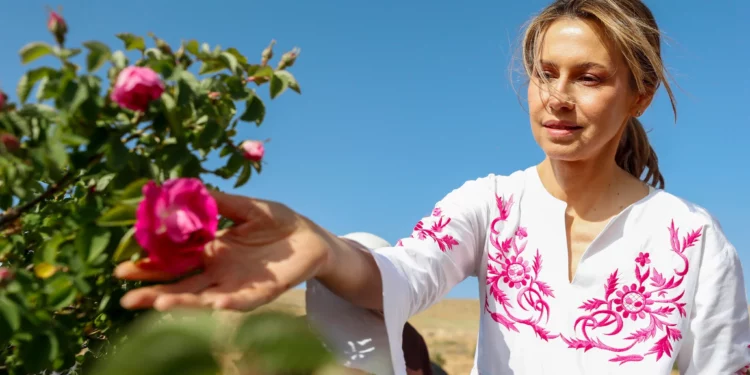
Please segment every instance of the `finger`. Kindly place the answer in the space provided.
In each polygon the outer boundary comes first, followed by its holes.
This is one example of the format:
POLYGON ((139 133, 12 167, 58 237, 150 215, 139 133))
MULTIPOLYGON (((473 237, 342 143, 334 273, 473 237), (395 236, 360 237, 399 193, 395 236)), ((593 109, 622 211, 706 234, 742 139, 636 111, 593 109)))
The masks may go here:
POLYGON ((157 297, 153 305, 156 310, 161 311, 166 311, 175 308, 195 308, 210 307, 210 305, 205 304, 198 294, 188 293, 182 293, 178 294, 164 294, 157 297))
POLYGON ((128 261, 118 264, 114 271, 114 276, 121 279, 136 281, 169 281, 178 278, 179 276, 162 271, 155 270, 151 270, 141 267, 141 266, 149 261, 145 259, 137 262, 128 261))
POLYGON ((165 295, 189 293, 196 294, 211 286, 213 279, 205 273, 201 273, 172 284, 164 284, 140 288, 130 291, 123 296, 120 302, 123 307, 127 309, 135 309, 148 308, 152 307, 158 298, 165 295))
POLYGON ((253 199, 248 197, 224 193, 220 191, 211 190, 210 193, 216 201, 218 210, 220 215, 224 216, 237 223, 241 223, 247 221, 253 209, 255 203, 253 199))
POLYGON ((215 297, 211 303, 214 309, 222 309, 244 311, 249 311, 271 302, 280 295, 272 289, 265 288, 261 289, 245 289, 229 294, 220 294, 215 297))

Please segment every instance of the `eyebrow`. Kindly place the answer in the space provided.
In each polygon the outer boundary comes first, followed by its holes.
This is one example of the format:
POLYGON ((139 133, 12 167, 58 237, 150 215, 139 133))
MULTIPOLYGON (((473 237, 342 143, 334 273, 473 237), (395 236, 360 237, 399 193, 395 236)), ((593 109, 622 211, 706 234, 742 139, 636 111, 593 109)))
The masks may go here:
MULTIPOLYGON (((607 70, 609 69, 605 66, 601 64, 594 62, 583 62, 585 63, 580 63, 575 65, 575 68, 583 70, 593 68, 598 68, 600 69, 607 70)), ((558 65, 552 62, 544 60, 541 60, 541 64, 551 66, 556 68, 559 66, 558 65)))

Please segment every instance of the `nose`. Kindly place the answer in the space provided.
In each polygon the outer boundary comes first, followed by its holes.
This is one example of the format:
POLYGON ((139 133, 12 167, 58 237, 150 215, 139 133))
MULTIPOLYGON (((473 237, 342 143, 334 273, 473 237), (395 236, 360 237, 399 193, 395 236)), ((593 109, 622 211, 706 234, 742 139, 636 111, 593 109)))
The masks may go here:
POLYGON ((574 109, 575 107, 573 98, 567 93, 566 84, 564 79, 559 79, 555 82, 550 82, 543 91, 545 106, 551 111, 569 111, 574 109))

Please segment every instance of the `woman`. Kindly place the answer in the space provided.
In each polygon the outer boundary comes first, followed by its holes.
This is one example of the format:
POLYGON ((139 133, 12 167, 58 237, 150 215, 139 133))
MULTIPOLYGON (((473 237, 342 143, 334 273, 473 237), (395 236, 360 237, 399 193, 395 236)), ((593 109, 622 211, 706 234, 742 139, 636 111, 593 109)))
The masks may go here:
MULTIPOLYGON (((337 237, 281 204, 216 193, 221 213, 241 223, 209 244, 205 272, 174 284, 131 291, 121 302, 127 308, 194 306, 247 310, 268 302, 293 285, 314 278, 341 297, 359 306, 384 312, 391 348, 400 347, 401 330, 408 318, 433 304, 467 276, 478 276, 483 307, 473 374, 669 374, 675 361, 683 374, 732 374, 750 363, 750 330, 742 271, 736 250, 726 238, 718 222, 706 210, 661 190, 664 180, 658 169, 657 159, 637 118, 646 110, 661 83, 673 99, 663 70, 658 29, 650 10, 640 0, 556 0, 529 24, 523 43, 523 62, 530 79, 528 96, 531 131, 547 157, 537 165, 507 176, 491 175, 466 183, 446 196, 396 247, 370 252, 354 243, 337 237)), ((145 272, 128 262, 115 271, 119 278, 157 280, 161 275, 145 272)), ((403 359, 392 349, 394 372, 403 374, 403 359)))

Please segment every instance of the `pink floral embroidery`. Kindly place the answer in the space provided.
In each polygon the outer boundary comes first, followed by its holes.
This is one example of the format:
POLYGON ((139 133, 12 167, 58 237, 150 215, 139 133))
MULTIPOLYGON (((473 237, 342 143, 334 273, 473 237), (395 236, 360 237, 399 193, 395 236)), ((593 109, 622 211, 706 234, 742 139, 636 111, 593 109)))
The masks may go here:
POLYGON ((554 291, 544 282, 538 279, 542 268, 542 258, 538 249, 531 264, 523 256, 526 246, 528 234, 526 228, 519 226, 510 238, 501 239, 497 224, 508 219, 513 203, 513 196, 506 200, 497 195, 496 202, 500 215, 492 221, 490 239, 494 248, 498 250, 495 254, 489 252, 487 283, 489 291, 485 294, 485 311, 497 322, 509 330, 518 332, 517 324, 527 325, 533 329, 536 335, 546 341, 559 337, 545 328, 544 325, 549 319, 550 308, 545 299, 554 297, 554 291), (502 309, 498 312, 492 311, 489 304, 490 295, 502 309), (506 284, 510 289, 506 292, 501 288, 500 283, 506 284), (509 297, 507 293, 514 293, 516 298, 509 297))
POLYGON ((638 257, 636 258, 636 262, 642 267, 649 263, 650 263, 649 254, 650 253, 646 253, 640 252, 638 257))
MULTIPOLYGON (((441 251, 445 252, 454 248, 452 247, 460 244, 452 235, 446 234, 443 232, 451 221, 450 217, 444 216, 441 208, 437 207, 431 212, 431 217, 421 220, 416 224, 410 237, 422 240, 430 238, 437 243, 441 251), (425 220, 431 220, 432 222, 428 229, 425 225, 425 220)), ((403 246, 402 240, 399 240, 396 246, 403 246)))
POLYGON ((654 355, 657 361, 664 357, 672 357, 673 343, 683 338, 672 317, 677 314, 682 317, 686 316, 685 303, 683 302, 684 290, 678 293, 677 288, 681 285, 689 267, 689 261, 683 252, 695 244, 701 235, 701 229, 690 232, 680 240, 679 231, 672 222, 669 231, 672 251, 683 260, 684 269, 674 269, 674 275, 668 278, 650 265, 649 253, 641 252, 635 260, 636 265, 634 271, 636 282, 629 285, 620 281, 619 268, 611 274, 604 286, 604 299, 594 298, 584 302, 579 308, 590 314, 581 316, 574 323, 577 337, 566 337, 561 335, 561 339, 568 344, 569 348, 588 350, 594 348, 612 352, 611 362, 625 363, 642 361, 647 355, 654 355), (623 338, 625 326, 623 319, 630 319, 634 322, 642 321, 639 327, 623 338), (615 346, 605 343, 606 337, 622 337, 627 343, 623 345, 615 346), (651 340, 650 349, 637 349, 641 354, 628 354, 640 344, 644 344, 651 340))

